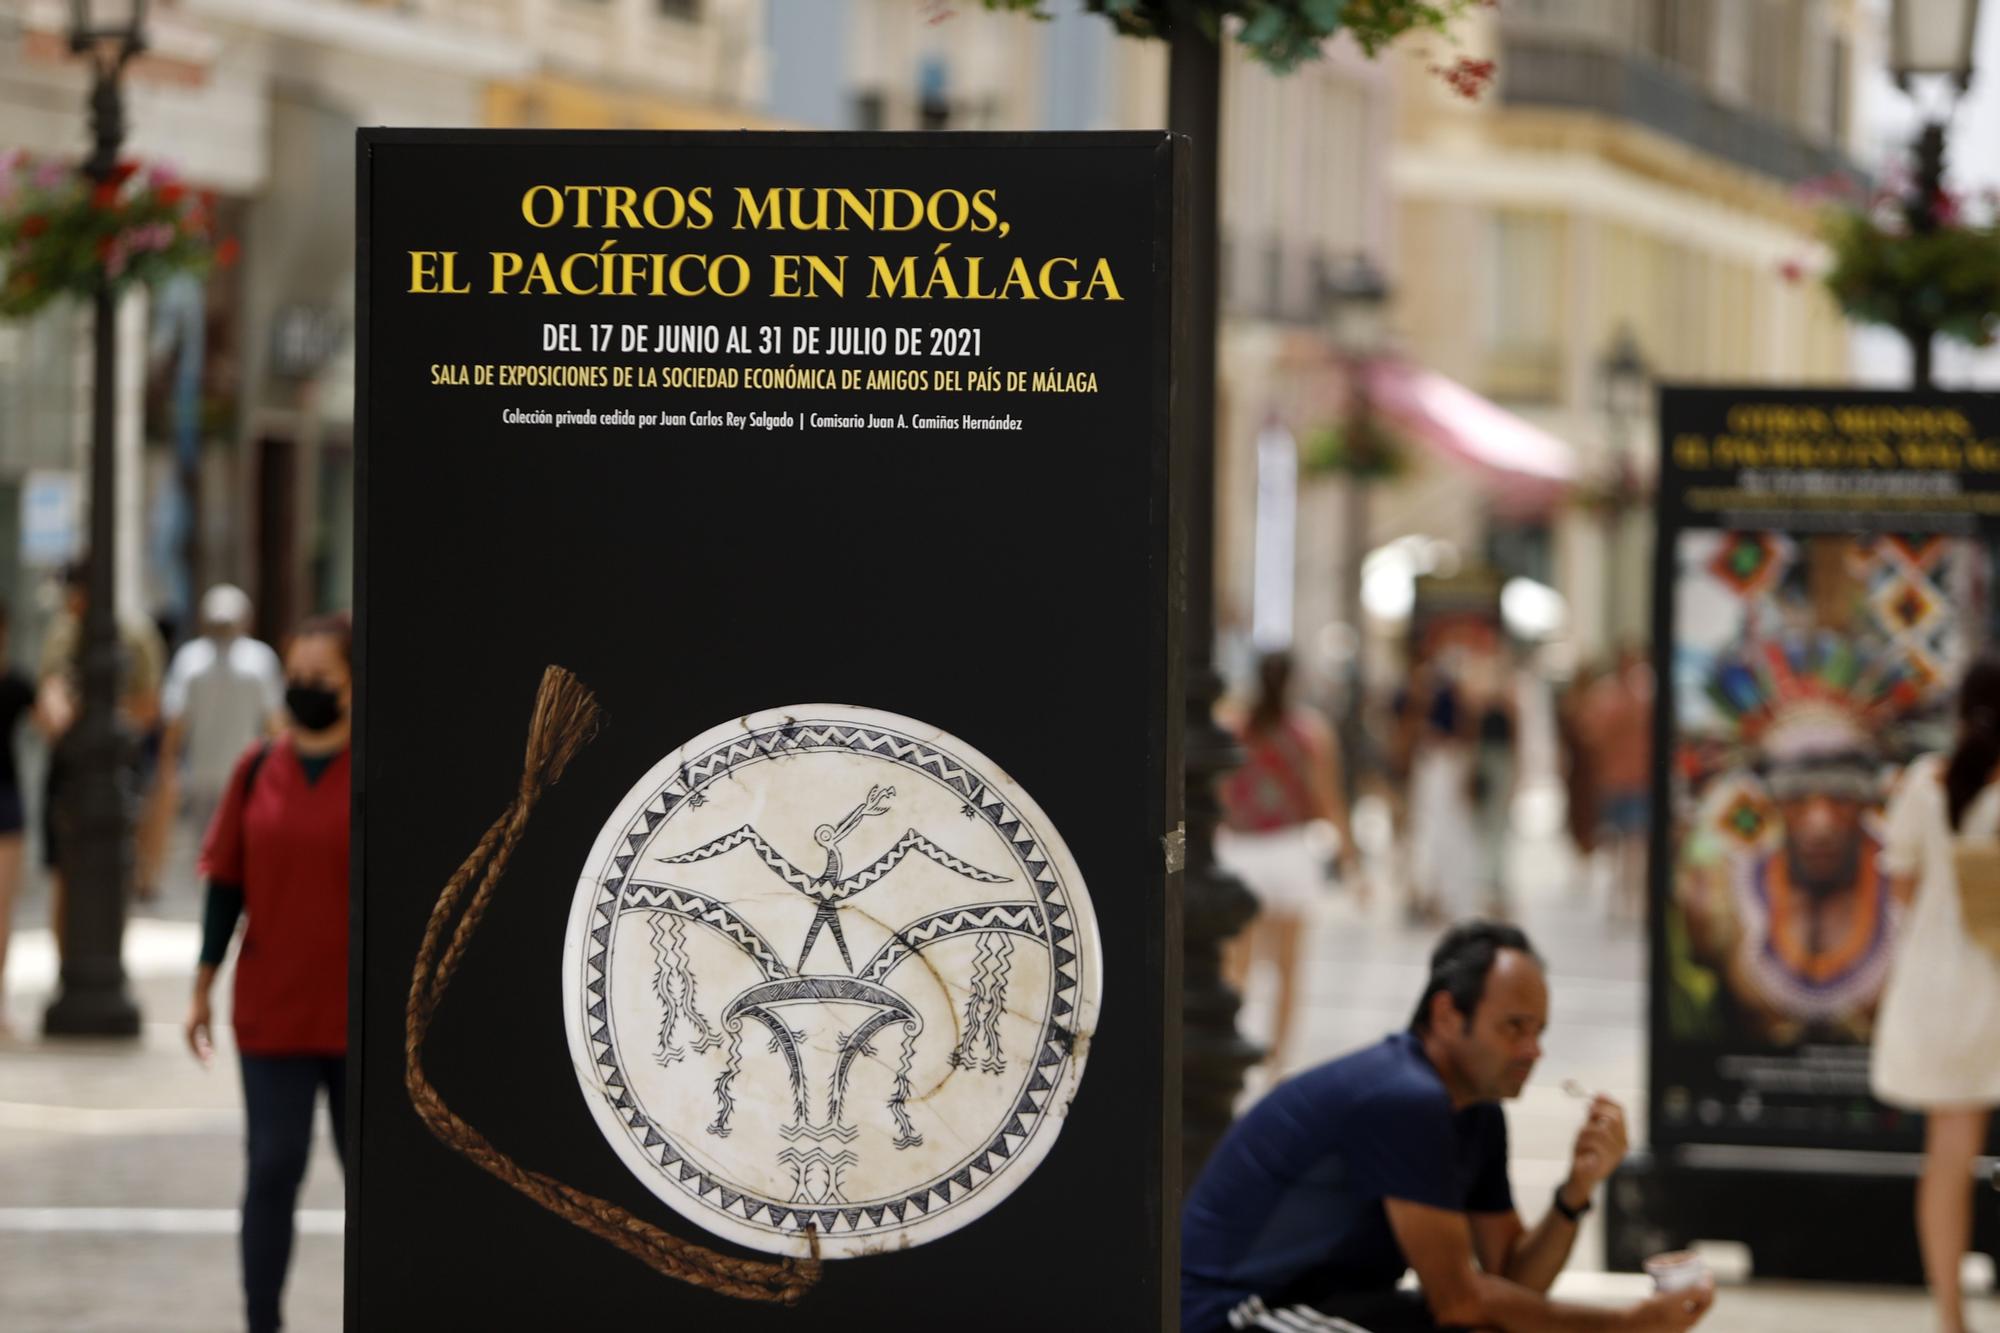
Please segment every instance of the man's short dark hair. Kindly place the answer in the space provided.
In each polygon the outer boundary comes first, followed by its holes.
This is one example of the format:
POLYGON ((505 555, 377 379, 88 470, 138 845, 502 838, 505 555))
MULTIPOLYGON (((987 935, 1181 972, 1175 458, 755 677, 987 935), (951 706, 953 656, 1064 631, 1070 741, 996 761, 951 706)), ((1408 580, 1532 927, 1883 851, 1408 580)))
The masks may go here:
POLYGON ((1454 1006, 1469 1023, 1482 997, 1494 961, 1501 949, 1514 949, 1541 963, 1523 930, 1501 922, 1476 920, 1453 925, 1431 952, 1429 980, 1411 1021, 1411 1030, 1420 1033, 1428 1031, 1433 997, 1440 993, 1450 994, 1454 1006))

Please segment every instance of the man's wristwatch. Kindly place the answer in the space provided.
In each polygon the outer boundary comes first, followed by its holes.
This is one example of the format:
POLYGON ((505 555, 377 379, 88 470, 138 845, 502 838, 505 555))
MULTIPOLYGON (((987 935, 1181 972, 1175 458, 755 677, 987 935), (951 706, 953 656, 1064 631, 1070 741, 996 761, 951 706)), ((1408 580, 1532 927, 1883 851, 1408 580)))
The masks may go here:
POLYGON ((1590 1211, 1593 1205, 1591 1198, 1587 1195, 1583 1204, 1579 1207, 1573 1208, 1568 1205, 1563 1196, 1563 1186, 1558 1186, 1554 1194, 1553 1203, 1554 1210, 1569 1222, 1573 1224, 1579 1223, 1583 1216, 1590 1211))

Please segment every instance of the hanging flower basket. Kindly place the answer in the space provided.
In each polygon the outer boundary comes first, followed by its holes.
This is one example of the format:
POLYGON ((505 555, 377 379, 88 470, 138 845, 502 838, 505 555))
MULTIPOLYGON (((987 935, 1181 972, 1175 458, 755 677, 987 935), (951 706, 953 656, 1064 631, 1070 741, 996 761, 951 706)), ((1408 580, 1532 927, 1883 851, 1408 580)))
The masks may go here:
POLYGON ((1357 434, 1345 423, 1324 425, 1308 433, 1302 442, 1300 461, 1302 472, 1308 476, 1330 476, 1370 483, 1393 481, 1409 470, 1409 453, 1406 444, 1378 421, 1357 434))
POLYGON ((1856 322, 1889 326, 1898 330, 1927 329, 1975 346, 1990 346, 2000 332, 2000 226, 1996 226, 1995 201, 1989 196, 1977 205, 1943 190, 1928 204, 1934 227, 1920 231, 1909 226, 1910 203, 1899 193, 1885 189, 1864 197, 1850 187, 1827 187, 1819 227, 1831 261, 1821 280, 1847 316, 1856 322))
POLYGON ((151 284, 177 273, 198 272, 234 261, 236 241, 214 238, 211 199, 188 189, 163 167, 141 170, 137 163, 121 162, 107 182, 95 182, 67 161, 18 151, 0 155, 0 317, 29 317, 60 296, 93 297, 101 290, 121 291, 134 284, 151 284))
POLYGON ((1572 508, 1602 517, 1612 516, 1649 505, 1653 498, 1653 488, 1635 475, 1611 473, 1579 478, 1570 488, 1565 498, 1572 508))

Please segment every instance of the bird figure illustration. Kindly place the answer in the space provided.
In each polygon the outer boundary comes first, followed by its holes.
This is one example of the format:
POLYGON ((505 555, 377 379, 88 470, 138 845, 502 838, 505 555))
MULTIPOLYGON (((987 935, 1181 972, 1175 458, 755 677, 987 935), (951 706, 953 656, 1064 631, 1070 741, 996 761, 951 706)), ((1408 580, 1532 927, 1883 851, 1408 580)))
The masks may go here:
POLYGON ((855 968, 838 919, 838 905, 883 879, 913 852, 966 878, 983 883, 1006 883, 1010 877, 990 873, 956 857, 911 827, 886 852, 852 875, 845 875, 840 845, 866 818, 887 814, 894 787, 871 786, 865 798, 838 821, 817 825, 812 838, 825 851, 825 864, 817 875, 808 875, 777 850, 749 823, 689 851, 657 858, 662 864, 677 865, 704 861, 748 844, 763 863, 789 885, 819 904, 801 950, 797 971, 803 973, 808 955, 823 928, 830 934, 850 974, 855 968))

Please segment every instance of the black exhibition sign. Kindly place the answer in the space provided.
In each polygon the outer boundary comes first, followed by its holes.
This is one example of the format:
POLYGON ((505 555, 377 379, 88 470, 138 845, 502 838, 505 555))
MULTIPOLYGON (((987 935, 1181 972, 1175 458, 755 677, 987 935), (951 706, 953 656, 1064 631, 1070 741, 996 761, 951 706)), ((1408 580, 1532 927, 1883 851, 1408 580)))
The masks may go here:
POLYGON ((551 134, 366 131, 360 137, 358 682, 348 1327, 547 1329, 636 1314, 674 1328, 1035 1327, 1152 1330, 1174 1323, 1178 1133, 1179 553, 1169 410, 1178 293, 1177 144, 1164 135, 551 134))

